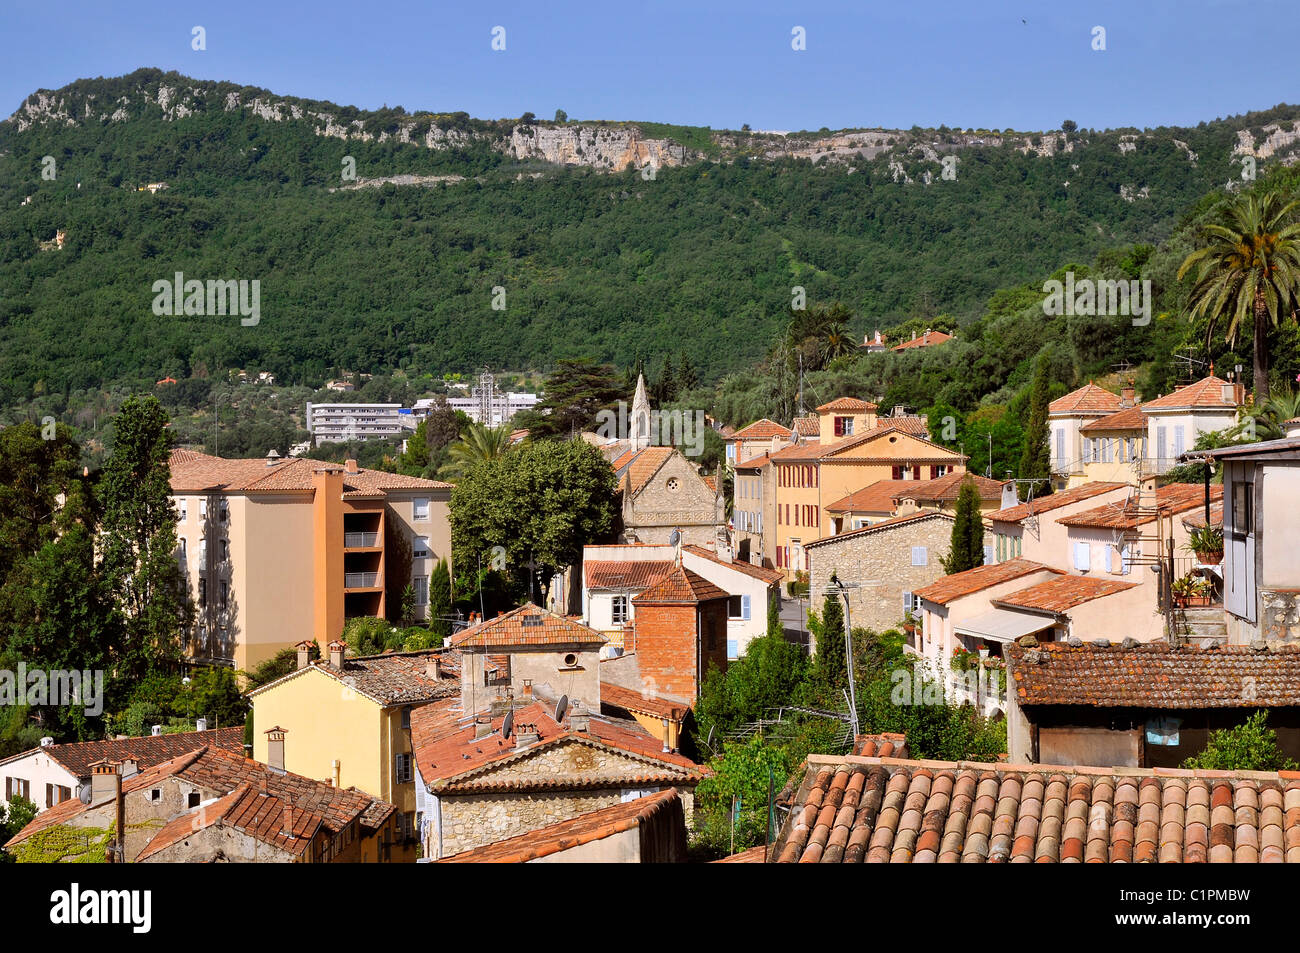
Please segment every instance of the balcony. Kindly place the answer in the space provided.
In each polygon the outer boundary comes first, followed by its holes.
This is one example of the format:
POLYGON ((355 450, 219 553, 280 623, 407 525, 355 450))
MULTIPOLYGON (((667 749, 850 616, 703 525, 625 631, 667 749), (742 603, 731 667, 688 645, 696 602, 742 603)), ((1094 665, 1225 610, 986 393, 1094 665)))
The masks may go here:
POLYGON ((374 548, 379 545, 379 536, 378 532, 345 532, 344 537, 344 548, 349 549, 374 548))
POLYGON ((353 589, 376 588, 379 586, 380 573, 376 572, 346 572, 344 577, 345 589, 353 589))

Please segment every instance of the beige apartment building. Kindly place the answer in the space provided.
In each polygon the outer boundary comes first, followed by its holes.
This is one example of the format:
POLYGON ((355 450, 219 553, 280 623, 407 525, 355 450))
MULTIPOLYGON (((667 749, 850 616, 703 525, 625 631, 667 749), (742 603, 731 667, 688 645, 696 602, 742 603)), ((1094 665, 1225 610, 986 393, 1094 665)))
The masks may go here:
POLYGON ((361 468, 351 459, 344 466, 305 459, 227 459, 179 449, 170 458, 172 498, 178 517, 178 556, 198 612, 188 651, 193 658, 247 670, 304 640, 316 640, 323 652, 341 633, 346 619, 358 616, 393 617, 408 583, 414 589, 417 618, 427 614, 429 580, 438 559, 450 559, 449 484, 361 468))

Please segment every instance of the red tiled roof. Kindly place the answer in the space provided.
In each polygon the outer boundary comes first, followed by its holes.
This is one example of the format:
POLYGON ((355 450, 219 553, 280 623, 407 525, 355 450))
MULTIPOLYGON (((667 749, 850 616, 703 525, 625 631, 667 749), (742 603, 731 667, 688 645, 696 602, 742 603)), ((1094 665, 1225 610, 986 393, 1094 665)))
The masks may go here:
POLYGON ((783 426, 778 423, 764 417, 737 431, 728 438, 734 440, 749 440, 768 439, 774 437, 788 438, 791 434, 790 429, 783 426))
POLYGON ((1259 651, 1249 646, 1193 647, 1171 646, 1163 640, 1149 643, 1112 645, 1044 643, 1035 647, 1011 643, 1006 649, 1009 680, 1022 704, 1079 705, 1171 709, 1192 708, 1291 707, 1300 705, 1300 647, 1288 646, 1259 651))
POLYGON ((954 515, 933 510, 921 510, 916 512, 894 517, 857 529, 830 536, 820 538, 804 544, 805 548, 809 548, 829 543, 833 543, 869 534, 897 528, 901 525, 931 519, 938 519, 950 521, 955 521, 954 515))
POLYGON ((1081 433, 1146 430, 1147 420, 1145 411, 1141 405, 1135 405, 1118 411, 1107 416, 1089 422, 1079 428, 1081 433))
POLYGON ((1300 801, 1300 772, 1233 772, 993 764, 809 755, 805 777, 772 852, 772 863, 1207 862, 1300 862, 1300 811, 1290 809, 1300 801))
MULTIPOLYGON (((876 459, 900 463, 921 463, 951 464, 963 461, 967 458, 906 429, 895 426, 891 423, 883 423, 860 434, 851 435, 827 444, 809 443, 797 444, 769 454, 770 459, 775 462, 810 462, 819 460, 879 438, 894 432, 903 433, 924 445, 933 448, 936 452, 928 456, 882 457, 876 459)), ((864 458, 854 457, 853 462, 861 462, 864 458)))
POLYGON ((719 557, 716 552, 698 545, 686 545, 683 550, 723 566, 737 571, 770 584, 784 580, 784 573, 779 570, 769 569, 755 565, 743 559, 734 559, 729 562, 719 557))
POLYGON ((532 645, 602 644, 607 641, 600 633, 578 622, 541 608, 530 602, 516 609, 470 627, 451 637, 450 644, 460 648, 469 647, 496 647, 532 645))
POLYGON ((1194 383, 1178 389, 1169 394, 1147 402, 1143 406, 1147 411, 1192 408, 1217 408, 1232 409, 1237 406, 1235 399, 1224 399, 1224 386, 1231 387, 1231 383, 1213 375, 1194 383))
POLYGON ((1080 604, 1130 589, 1135 588, 1137 584, 1101 577, 1073 575, 1068 574, 1052 578, 994 600, 994 604, 1049 612, 1062 613, 1080 604))
MULTIPOLYGON (((342 470, 339 465, 301 458, 286 459, 269 466, 264 458, 252 459, 223 458, 188 450, 174 450, 169 459, 171 489, 173 493, 299 491, 311 490, 313 471, 324 468, 342 470)), ((392 490, 449 489, 452 484, 359 467, 356 473, 344 472, 344 493, 379 494, 392 490)))
POLYGON ((765 863, 767 846, 761 844, 747 850, 712 861, 711 863, 765 863))
POLYGON ((292 802, 259 790, 246 782, 221 799, 196 811, 182 814, 165 825, 150 841, 136 858, 136 862, 141 862, 211 826, 228 826, 241 831, 257 840, 295 856, 301 856, 308 848, 324 821, 319 814, 295 808, 292 802))
POLYGON ((764 454, 736 464, 737 469, 760 469, 770 463, 770 454, 764 454))
POLYGON ((692 571, 680 566, 676 566, 654 585, 632 598, 633 605, 694 604, 722 598, 730 598, 730 594, 692 571))
POLYGON ((820 416, 808 415, 810 416, 797 417, 793 422, 793 432, 801 436, 810 437, 820 436, 820 416))
POLYGON ((442 859, 440 863, 524 863, 641 827, 662 816, 680 828, 679 849, 683 855, 686 847, 684 811, 677 790, 671 789, 594 811, 520 835, 442 859))
MULTIPOLYGON (((1139 497, 1136 490, 1127 500, 1094 508, 1059 518, 1056 522, 1064 526, 1087 528, 1132 529, 1156 519, 1155 513, 1141 511, 1139 507, 1139 497)), ((1167 484, 1156 489, 1156 507, 1162 514, 1177 514, 1205 505, 1205 488, 1198 484, 1167 484)), ((1222 500, 1223 485, 1211 485, 1210 496, 1212 502, 1222 500)))
POLYGON ((1101 416, 1111 414, 1122 409, 1122 400, 1120 396, 1090 382, 1049 404, 1049 414, 1076 414, 1101 416))
POLYGON ((838 412, 868 413, 877 409, 877 405, 865 400, 849 397, 840 397, 816 408, 819 414, 838 412))
POLYGON ((974 473, 965 471, 952 473, 931 480, 921 481, 898 481, 907 485, 899 487, 894 499, 911 499, 925 501, 950 501, 958 499, 963 483, 968 479, 974 482, 981 500, 1000 500, 1003 483, 974 473))
POLYGON ((589 589, 645 589, 668 573, 674 565, 673 559, 663 560, 589 560, 584 562, 584 582, 589 589))
POLYGON ((902 733, 883 733, 877 734, 858 735, 855 739, 852 754, 865 757, 882 757, 907 758, 906 736, 902 733))
MULTIPOLYGON (((393 805, 351 788, 344 789, 287 772, 278 772, 259 762, 209 745, 142 771, 123 780, 122 789, 124 794, 155 786, 169 778, 178 778, 204 788, 228 794, 245 781, 289 801, 298 809, 316 813, 330 832, 336 833, 356 819, 366 828, 378 828, 395 810, 393 805)), ((8 843, 14 844, 42 830, 68 821, 96 805, 70 799, 42 812, 8 843)))
POLYGON ((627 471, 624 477, 625 484, 631 494, 636 494, 644 487, 675 452, 674 447, 652 446, 638 451, 627 466, 627 471))
POLYGON ((952 339, 953 335, 937 330, 930 330, 891 348, 893 351, 934 346, 944 343, 952 339))
POLYGON ((1030 515, 1041 514, 1074 503, 1089 499, 1102 494, 1125 488, 1128 484, 1098 481, 1082 484, 1070 489, 1054 493, 1006 508, 989 514, 989 520, 1003 522, 1020 522, 1030 515))
POLYGON ((982 565, 957 574, 949 575, 915 591, 914 595, 937 604, 944 605, 960 597, 1037 572, 1047 571, 1056 574, 1064 574, 1060 570, 1023 558, 1016 558, 999 563, 982 565))
POLYGON ((121 761, 130 756, 134 758, 140 771, 208 745, 224 749, 240 756, 244 754, 242 725, 226 728, 105 740, 55 744, 27 750, 3 759, 0 763, 25 757, 38 752, 48 756, 75 777, 82 778, 91 775, 90 765, 100 761, 121 761))
POLYGON ((887 479, 877 481, 838 500, 826 507, 829 512, 891 513, 895 507, 893 503, 896 491, 919 481, 912 481, 887 479))
POLYGON ((554 705, 538 702, 513 710, 514 726, 534 725, 540 740, 520 750, 514 738, 501 738, 502 716, 492 718, 491 733, 477 738, 474 720, 461 718, 454 700, 416 708, 411 715, 412 747, 422 780, 432 791, 465 793, 495 790, 564 790, 623 784, 656 783, 694 785, 703 775, 703 768, 681 754, 662 751, 662 742, 645 731, 637 722, 610 718, 594 713, 588 714, 588 730, 582 733, 571 728, 572 709, 561 724, 554 720, 554 705), (616 752, 642 764, 644 768, 611 770, 594 767, 588 778, 540 777, 502 781, 483 770, 532 756, 545 748, 564 743, 586 744, 616 752))
MULTIPOLYGON (((1182 517, 1182 522, 1185 527, 1192 528, 1207 525, 1203 507, 1198 507, 1182 517)), ((1221 500, 1211 504, 1209 522, 1209 526, 1221 527, 1223 522, 1223 504, 1221 500)))
POLYGON ((459 692, 459 684, 451 674, 459 672, 459 660, 445 648, 409 652, 395 652, 369 656, 345 656, 342 670, 330 666, 328 655, 249 692, 250 698, 268 691, 286 681, 303 676, 306 672, 317 671, 345 684, 351 689, 383 706, 402 705, 425 702, 459 692), (433 663, 440 666, 441 677, 436 678, 428 671, 433 663))
POLYGON ((896 430, 915 436, 926 438, 928 434, 928 420, 924 417, 912 415, 903 415, 878 418, 878 427, 891 427, 896 430))
POLYGON ((681 721, 690 709, 686 706, 658 697, 650 697, 642 692, 608 682, 602 682, 600 688, 602 706, 606 705, 632 713, 643 714, 660 718, 667 718, 671 721, 681 721))

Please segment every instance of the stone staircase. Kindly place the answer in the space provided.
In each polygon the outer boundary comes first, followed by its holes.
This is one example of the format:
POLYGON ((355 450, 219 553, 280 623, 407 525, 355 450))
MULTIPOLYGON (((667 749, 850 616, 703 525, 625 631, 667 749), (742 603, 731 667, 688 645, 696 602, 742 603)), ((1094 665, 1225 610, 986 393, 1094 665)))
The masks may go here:
POLYGON ((1203 644, 1212 640, 1227 640, 1227 631, 1223 606, 1203 606, 1174 609, 1171 622, 1176 636, 1193 644, 1203 644))

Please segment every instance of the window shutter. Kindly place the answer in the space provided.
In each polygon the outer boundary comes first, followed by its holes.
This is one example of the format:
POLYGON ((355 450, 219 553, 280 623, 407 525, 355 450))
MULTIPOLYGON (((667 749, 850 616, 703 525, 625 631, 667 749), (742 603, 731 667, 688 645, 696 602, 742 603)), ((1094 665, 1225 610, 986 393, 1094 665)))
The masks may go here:
POLYGON ((911 564, 914 566, 928 566, 928 557, 927 548, 923 546, 915 546, 911 548, 911 564))
POLYGON ((1090 547, 1089 543, 1076 541, 1074 545, 1074 562, 1075 568, 1081 571, 1088 571, 1090 568, 1090 547))
POLYGON ((742 619, 749 620, 751 616, 751 597, 748 595, 742 595, 742 619))
POLYGON ((993 545, 986 545, 983 547, 984 557, 984 564, 993 564, 994 562, 993 545))
POLYGON ((902 595, 903 608, 904 614, 912 613, 913 608, 913 593, 909 591, 904 591, 902 595))

